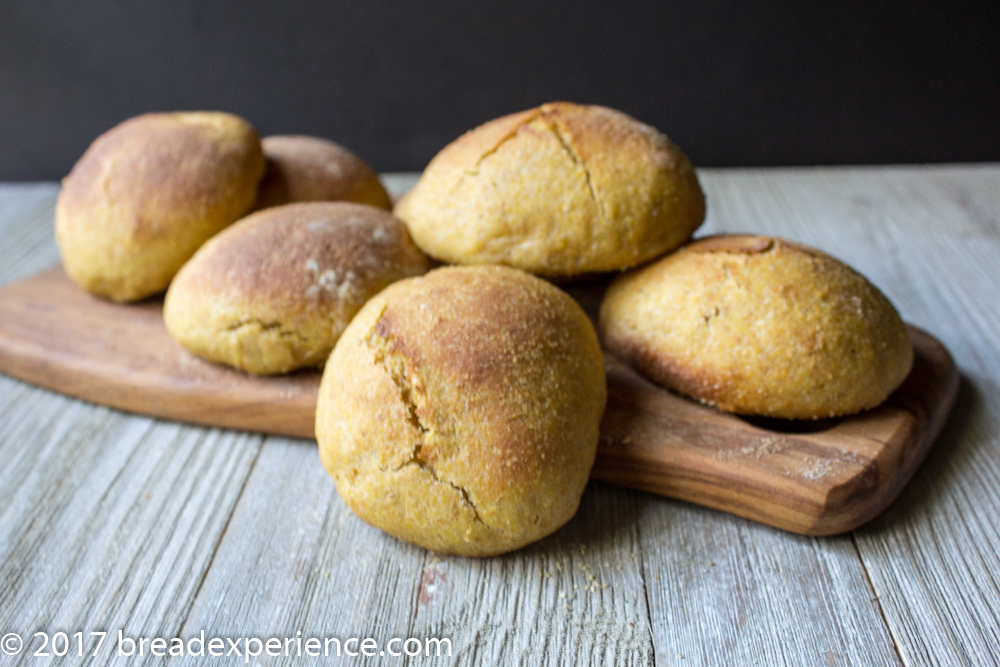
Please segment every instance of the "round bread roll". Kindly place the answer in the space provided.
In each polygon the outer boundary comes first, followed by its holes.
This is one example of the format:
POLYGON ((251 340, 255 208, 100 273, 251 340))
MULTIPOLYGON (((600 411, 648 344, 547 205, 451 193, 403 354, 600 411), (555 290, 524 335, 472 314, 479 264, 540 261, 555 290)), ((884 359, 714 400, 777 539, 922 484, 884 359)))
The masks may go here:
POLYGON ((604 345, 654 381, 723 410, 743 414, 795 419, 823 418, 854 413, 880 404, 904 381, 912 366, 912 345, 900 316, 882 293, 850 267, 816 250, 766 236, 726 235, 701 239, 654 263, 621 276, 609 288, 599 314, 604 345))
POLYGON ((394 281, 426 272, 430 263, 411 241, 404 225, 386 211, 357 203, 299 203, 267 209, 245 218, 207 242, 180 271, 167 292, 163 315, 169 334, 195 355, 255 374, 274 374, 323 364, 349 322, 369 298, 394 281))
POLYGON ((265 163, 258 136, 250 125, 237 116, 216 112, 151 113, 128 120, 105 133, 91 145, 64 180, 57 203, 55 221, 56 238, 67 275, 82 287, 99 296, 121 302, 137 300, 164 290, 179 269, 206 240, 241 217, 253 203, 265 163))
POLYGON ((416 243, 430 256, 452 264, 499 263, 553 278, 626 269, 675 248, 687 241, 705 217, 705 199, 691 162, 662 133, 618 111, 597 106, 555 103, 491 121, 469 132, 442 150, 430 163, 416 185, 397 205, 394 213, 406 223, 416 243))
POLYGON ((265 137, 262 143, 268 166, 258 194, 256 209, 296 202, 329 201, 348 201, 370 205, 385 209, 392 209, 390 198, 375 172, 356 155, 336 143, 316 137, 290 135, 265 137))
POLYGON ((368 302, 344 333, 326 365, 318 400, 316 431, 322 461, 347 505, 363 520, 399 538, 439 552, 469 556, 487 556, 510 551, 548 535, 568 521, 576 511, 595 458, 599 423, 605 406, 606 388, 602 356, 594 328, 578 304, 554 286, 523 272, 502 266, 444 267, 421 277, 396 283, 368 302))

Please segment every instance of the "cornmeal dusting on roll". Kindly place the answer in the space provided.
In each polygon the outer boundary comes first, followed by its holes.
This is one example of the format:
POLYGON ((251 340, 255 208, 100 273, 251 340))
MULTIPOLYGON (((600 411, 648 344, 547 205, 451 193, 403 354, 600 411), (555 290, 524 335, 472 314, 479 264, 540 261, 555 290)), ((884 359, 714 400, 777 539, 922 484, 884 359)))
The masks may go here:
POLYGON ((342 332, 368 299, 396 280, 422 274, 429 269, 429 260, 414 246, 403 224, 386 211, 365 205, 329 202, 285 205, 260 211, 240 221, 207 242, 181 270, 169 288, 164 305, 164 318, 169 334, 195 355, 257 374, 284 373, 298 368, 322 366, 342 332))
POLYGON ((163 291, 178 270, 206 240, 241 217, 252 205, 266 165, 258 136, 250 125, 234 115, 216 112, 150 113, 128 120, 105 133, 92 144, 64 180, 56 208, 56 238, 67 275, 86 290, 114 301, 133 301, 163 291))
POLYGON ((256 209, 296 202, 329 201, 347 201, 391 209, 391 200, 376 173, 359 157, 338 144, 322 138, 294 135, 267 136, 261 143, 268 163, 267 171, 260 187, 256 209))
POLYGON ((318 401, 316 431, 322 461, 347 505, 363 520, 399 538, 439 552, 470 556, 486 556, 511 551, 554 532, 574 515, 593 464, 606 394, 603 361, 596 334, 584 311, 563 291, 522 271, 495 266, 441 268, 422 277, 397 282, 368 302, 344 333, 326 365, 318 401))
POLYGON ((413 189, 399 203, 394 212, 407 224, 416 243, 432 257, 453 264, 504 264, 549 277, 568 277, 585 273, 613 271, 632 267, 675 248, 687 241, 705 218, 705 199, 692 165, 682 152, 657 130, 613 109, 567 103, 554 103, 491 121, 469 132, 442 150, 430 163, 413 189))
POLYGON ((650 265, 625 274, 611 284, 601 308, 600 325, 605 346, 654 381, 726 411, 783 418, 822 418, 855 413, 878 405, 903 382, 912 367, 913 347, 897 311, 880 291, 850 267, 816 250, 766 236, 724 235, 699 240, 650 265))

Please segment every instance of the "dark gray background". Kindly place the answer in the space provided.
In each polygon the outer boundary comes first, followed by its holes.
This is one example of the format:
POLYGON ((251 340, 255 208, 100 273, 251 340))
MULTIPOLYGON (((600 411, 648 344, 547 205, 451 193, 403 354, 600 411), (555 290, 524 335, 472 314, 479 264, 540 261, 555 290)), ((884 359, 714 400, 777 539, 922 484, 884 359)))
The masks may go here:
POLYGON ((433 3, 376 1, 236 2, 181 0, 170 2, 0 0, 0 180, 49 179, 63 176, 94 137, 125 118, 148 110, 221 109, 244 115, 263 133, 306 133, 329 137, 352 148, 379 170, 417 170, 459 133, 493 117, 557 99, 606 104, 623 110, 664 130, 701 166, 1000 160, 1000 3, 760 1, 722 0, 682 3, 568 1, 483 3, 472 0, 433 3))

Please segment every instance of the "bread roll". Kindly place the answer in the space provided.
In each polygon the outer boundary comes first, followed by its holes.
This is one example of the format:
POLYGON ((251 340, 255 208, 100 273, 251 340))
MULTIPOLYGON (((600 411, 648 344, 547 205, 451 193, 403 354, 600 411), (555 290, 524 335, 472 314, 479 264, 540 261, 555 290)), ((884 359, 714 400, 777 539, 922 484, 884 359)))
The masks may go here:
POLYGON ((135 301, 164 290, 177 271, 207 239, 240 218, 252 205, 265 166, 259 138, 251 126, 236 116, 219 112, 149 113, 126 121, 99 137, 87 150, 64 181, 56 207, 56 238, 67 274, 83 288, 99 296, 117 301, 135 301))
POLYGON ((319 394, 316 427, 321 459, 347 505, 363 520, 401 539, 439 552, 470 556, 487 556, 516 549, 555 531, 574 515, 593 464, 606 391, 602 356, 594 329, 580 307, 567 294, 531 275, 504 266, 444 267, 421 277, 394 284, 367 303, 342 336, 326 366, 319 394))
POLYGON ((255 206, 256 209, 296 202, 329 201, 347 201, 391 209, 391 200, 375 172, 356 155, 336 143, 316 137, 289 135, 265 137, 262 143, 268 166, 255 206))
POLYGON ((692 165, 682 152, 660 132, 620 112, 602 107, 555 103, 494 120, 463 135, 440 152, 427 167, 416 186, 399 203, 394 212, 407 224, 416 243, 432 257, 453 264, 499 263, 555 278, 625 269, 651 259, 686 242, 705 217, 705 199, 692 165))
POLYGON ((340 335, 366 300, 396 280, 425 273, 430 264, 411 241, 404 226, 387 211, 353 203, 306 203, 270 208, 244 218, 205 244, 177 275, 166 296, 163 319, 171 336, 198 356, 256 374, 284 373, 302 367, 322 366, 340 335))
POLYGON ((654 381, 729 412, 794 419, 823 418, 853 413, 880 405, 904 380, 912 367, 913 347, 898 313, 882 293, 854 270, 819 251, 766 236, 728 235, 701 239, 654 263, 621 276, 610 286, 600 311, 600 324, 605 345, 654 381))

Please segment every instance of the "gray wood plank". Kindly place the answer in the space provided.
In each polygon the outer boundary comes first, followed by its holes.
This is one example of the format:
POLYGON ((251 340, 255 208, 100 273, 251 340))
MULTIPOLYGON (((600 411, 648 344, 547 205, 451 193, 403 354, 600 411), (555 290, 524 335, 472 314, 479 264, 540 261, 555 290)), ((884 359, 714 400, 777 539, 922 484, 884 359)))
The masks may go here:
MULTIPOLYGON (((195 429, 115 412, 38 390, 31 390, 19 398, 0 434, 0 460, 5 461, 0 479, 0 625, 29 638, 35 631, 123 630, 128 634, 177 634, 256 456, 260 436, 217 430, 195 429)), ((0 396, 15 382, 4 378, 0 382, 0 396)), ((99 665, 112 656, 106 651, 99 665)))
POLYGON ((23 224, 24 217, 33 215, 32 210, 37 208, 41 205, 46 207, 53 204, 59 187, 59 183, 42 182, 40 183, 0 183, 0 235, 5 234, 9 228, 23 224))
POLYGON ((650 598, 658 664, 708 665, 894 665, 900 662, 851 538, 807 538, 702 508, 650 497, 641 516, 642 553, 650 598))
POLYGON ((39 184, 0 184, 0 285, 29 276, 58 262, 59 257, 54 238, 54 209, 58 188, 56 184, 43 183, 39 184))
POLYGON ((713 204, 713 218, 717 228, 765 230, 816 245, 844 259, 874 280, 895 302, 905 318, 931 331, 951 349, 964 379, 956 412, 926 463, 896 503, 878 519, 855 533, 857 545, 901 656, 908 665, 1000 664, 1000 405, 1000 274, 1000 170, 994 165, 975 166, 713 172, 706 178, 713 204))
MULTIPOLYGON (((342 643, 352 637, 376 639, 383 648, 392 637, 411 638, 411 612, 417 601, 425 552, 390 537, 358 520, 337 497, 333 483, 321 466, 314 442, 272 437, 265 442, 254 472, 250 477, 195 604, 184 625, 183 636, 193 636, 205 629, 209 636, 296 637, 338 638, 342 643)), ((300 664, 298 656, 262 657, 263 664, 300 664)), ((363 664, 399 664, 402 660, 378 657, 367 661, 362 655, 363 664)))
POLYGON ((653 662, 653 649, 640 548, 639 508, 646 500, 643 494, 592 481, 585 492, 578 514, 567 525, 546 539, 514 553, 483 561, 430 555, 422 571, 420 592, 412 631, 415 636, 452 636, 456 650, 456 664, 585 665, 645 665, 653 662))

